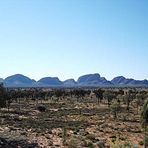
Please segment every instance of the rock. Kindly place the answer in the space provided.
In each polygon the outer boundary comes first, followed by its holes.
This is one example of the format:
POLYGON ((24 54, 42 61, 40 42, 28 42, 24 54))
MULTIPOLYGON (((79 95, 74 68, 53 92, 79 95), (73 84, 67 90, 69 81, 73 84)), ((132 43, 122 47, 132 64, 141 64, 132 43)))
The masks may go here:
POLYGON ((9 132, 10 130, 10 128, 6 127, 5 126, 4 131, 5 131, 9 132))

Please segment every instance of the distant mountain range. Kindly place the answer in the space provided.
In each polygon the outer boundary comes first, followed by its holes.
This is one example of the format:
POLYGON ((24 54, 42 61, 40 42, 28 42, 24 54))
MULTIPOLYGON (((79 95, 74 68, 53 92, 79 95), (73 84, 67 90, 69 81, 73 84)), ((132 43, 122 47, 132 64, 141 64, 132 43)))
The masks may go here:
POLYGON ((35 81, 35 80, 21 74, 17 74, 10 76, 5 79, 0 78, 0 82, 3 82, 6 87, 86 87, 84 86, 93 87, 104 87, 111 86, 109 87, 118 86, 139 86, 148 87, 148 80, 135 80, 131 78, 126 78, 122 76, 119 76, 114 78, 110 81, 105 78, 106 77, 102 77, 97 73, 93 74, 89 74, 85 75, 79 77, 77 81, 73 80, 75 79, 70 79, 63 81, 59 80, 59 78, 57 77, 46 77, 42 78, 38 81, 35 81))

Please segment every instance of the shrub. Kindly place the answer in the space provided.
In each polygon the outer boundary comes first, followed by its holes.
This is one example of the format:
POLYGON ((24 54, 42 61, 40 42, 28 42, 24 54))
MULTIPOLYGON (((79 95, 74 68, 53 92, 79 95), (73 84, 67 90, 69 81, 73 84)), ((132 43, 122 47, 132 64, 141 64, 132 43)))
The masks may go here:
POLYGON ((77 148, 78 146, 78 140, 74 138, 70 139, 70 141, 68 143, 68 148, 77 148))
POLYGON ((89 135, 86 135, 86 138, 92 141, 95 141, 96 140, 95 135, 91 134, 87 134, 89 135))
POLYGON ((148 136, 146 136, 144 138, 146 148, 148 145, 148 136))
POLYGON ((133 145, 133 148, 138 148, 138 145, 133 145))
POLYGON ((63 129, 63 145, 66 145, 67 133, 67 128, 65 126, 63 129))
POLYGON ((111 110, 113 114, 115 119, 117 118, 117 114, 120 108, 120 106, 118 102, 116 101, 115 101, 111 104, 110 108, 111 106, 111 110))
POLYGON ((143 146, 141 145, 144 145, 144 142, 142 141, 140 141, 139 144, 139 145, 143 146))
POLYGON ((99 141, 96 143, 99 148, 104 148, 105 146, 105 145, 104 141, 99 141))
POLYGON ((125 142, 124 147, 126 147, 131 148, 132 146, 131 142, 130 141, 126 141, 128 142, 125 142))
POLYGON ((92 148, 94 148, 94 146, 92 142, 88 142, 87 147, 92 148))
POLYGON ((46 111, 46 107, 44 106, 38 106, 37 109, 41 112, 45 112, 46 111))

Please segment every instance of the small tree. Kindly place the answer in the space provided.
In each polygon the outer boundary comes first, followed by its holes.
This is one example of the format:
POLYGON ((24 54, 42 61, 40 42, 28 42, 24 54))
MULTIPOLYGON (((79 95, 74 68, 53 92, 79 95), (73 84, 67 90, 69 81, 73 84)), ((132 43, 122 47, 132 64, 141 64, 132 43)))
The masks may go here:
POLYGON ((130 109, 130 103, 131 103, 134 98, 135 100, 136 95, 135 92, 134 92, 130 90, 129 90, 127 94, 125 95, 124 96, 124 100, 125 98, 127 112, 129 113, 130 109))
POLYGON ((103 92, 105 92, 101 89, 97 89, 99 90, 95 90, 93 91, 95 95, 98 100, 98 104, 100 104, 100 103, 103 98, 103 92))
POLYGON ((144 147, 146 148, 148 145, 147 141, 146 143, 147 136, 148 138, 147 133, 148 119, 148 99, 143 106, 143 108, 141 114, 142 127, 144 128, 144 147))
POLYGON ((117 119, 117 114, 120 109, 120 107, 119 103, 115 100, 114 100, 110 107, 115 119, 117 119))
POLYGON ((110 107, 111 101, 115 98, 115 94, 113 92, 109 91, 105 91, 103 94, 104 100, 105 98, 108 102, 108 107, 110 107))
POLYGON ((144 100, 144 95, 139 93, 137 94, 136 95, 136 99, 135 99, 137 110, 137 115, 139 111, 139 106, 141 106, 143 104, 144 100))
POLYGON ((6 91, 2 82, 0 85, 0 108, 6 107, 6 91))
POLYGON ((6 106, 9 112, 9 110, 10 106, 12 102, 11 94, 8 92, 7 92, 4 98, 5 98, 6 104, 6 106))

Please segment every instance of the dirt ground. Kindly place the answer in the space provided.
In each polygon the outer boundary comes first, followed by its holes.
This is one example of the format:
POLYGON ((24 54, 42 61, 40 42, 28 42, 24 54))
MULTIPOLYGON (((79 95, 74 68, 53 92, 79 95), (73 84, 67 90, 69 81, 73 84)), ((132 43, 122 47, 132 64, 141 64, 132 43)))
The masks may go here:
POLYGON ((45 101, 41 103, 36 104, 36 102, 34 101, 27 102, 27 104, 22 101, 20 104, 16 103, 12 103, 9 111, 6 109, 1 109, 0 114, 0 147, 5 148, 13 148, 17 147, 22 148, 59 148, 73 148, 78 147, 82 148, 86 147, 99 147, 99 142, 103 142, 105 145, 105 147, 111 147, 111 143, 121 143, 129 145, 136 145, 140 148, 142 147, 143 136, 143 132, 141 126, 140 118, 140 114, 137 113, 135 108, 131 108, 128 114, 123 104, 121 108, 117 115, 117 119, 116 120, 107 105, 103 104, 92 103, 76 102, 74 103, 62 100, 58 102, 49 101, 45 101), (38 111, 37 106, 40 105, 44 106, 47 109, 43 112, 38 111))

